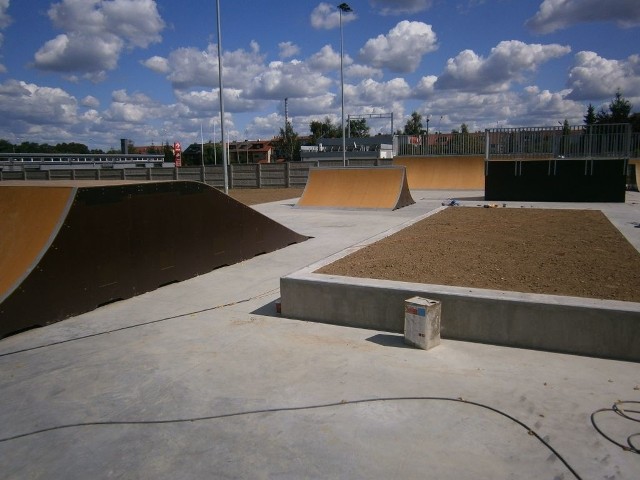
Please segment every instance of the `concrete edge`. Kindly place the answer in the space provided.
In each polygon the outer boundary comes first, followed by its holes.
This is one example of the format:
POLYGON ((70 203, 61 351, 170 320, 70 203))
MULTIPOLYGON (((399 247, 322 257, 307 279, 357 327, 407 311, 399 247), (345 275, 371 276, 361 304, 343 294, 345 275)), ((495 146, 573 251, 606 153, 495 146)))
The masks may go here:
POLYGON ((281 303, 282 315, 289 318, 385 331, 404 332, 404 300, 416 296, 442 301, 441 334, 443 338, 466 341, 640 362, 640 303, 481 289, 450 286, 346 277, 314 273, 318 269, 448 207, 442 207, 374 236, 280 279, 281 303))

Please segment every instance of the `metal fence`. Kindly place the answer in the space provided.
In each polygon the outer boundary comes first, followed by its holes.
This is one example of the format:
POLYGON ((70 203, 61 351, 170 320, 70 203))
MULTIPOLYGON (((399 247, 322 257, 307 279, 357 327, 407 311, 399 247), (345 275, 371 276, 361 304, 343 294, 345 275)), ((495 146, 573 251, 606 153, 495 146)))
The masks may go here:
POLYGON ((489 129, 484 132, 464 134, 460 133, 419 135, 398 135, 394 137, 394 148, 398 156, 463 155, 487 155, 491 158, 501 157, 510 158, 524 158, 528 157, 545 158, 573 157, 582 158, 640 158, 640 133, 631 133, 629 124, 618 124, 614 125, 572 126, 567 128, 563 126, 510 128, 489 129))
POLYGON ((475 133, 436 133, 420 135, 396 135, 394 138, 394 150, 398 156, 419 156, 442 155, 482 155, 485 153, 486 137, 485 132, 477 132, 475 133))
POLYGON ((605 158, 630 158, 632 150, 637 150, 637 145, 633 145, 633 141, 637 142, 638 138, 632 138, 630 124, 613 124, 611 125, 574 126, 513 128, 500 128, 487 130, 485 153, 486 159, 513 159, 586 158, 590 159, 605 158))
MULTIPOLYGON (((203 182, 220 189, 224 188, 224 170, 222 165, 217 166, 168 168, 164 167, 132 168, 92 168, 74 169, 70 168, 56 169, 35 169, 14 167, 10 170, 0 170, 0 181, 18 180, 112 180, 154 181, 175 180, 187 180, 203 182)), ((343 165, 341 161, 303 162, 296 162, 269 164, 233 164, 228 166, 229 188, 274 188, 305 187, 311 167, 334 167, 343 165)), ((348 161, 348 165, 354 167, 387 166, 392 164, 392 159, 374 159, 364 160, 360 159, 348 161)))

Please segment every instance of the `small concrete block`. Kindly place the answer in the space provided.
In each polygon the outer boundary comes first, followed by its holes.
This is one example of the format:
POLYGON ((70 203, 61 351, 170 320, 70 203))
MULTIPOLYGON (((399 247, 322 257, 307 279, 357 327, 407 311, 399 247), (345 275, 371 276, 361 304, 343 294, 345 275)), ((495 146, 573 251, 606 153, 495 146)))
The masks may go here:
POLYGON ((405 332, 404 341, 408 344, 423 349, 428 350, 440 344, 441 302, 416 296, 409 299, 405 300, 405 332))

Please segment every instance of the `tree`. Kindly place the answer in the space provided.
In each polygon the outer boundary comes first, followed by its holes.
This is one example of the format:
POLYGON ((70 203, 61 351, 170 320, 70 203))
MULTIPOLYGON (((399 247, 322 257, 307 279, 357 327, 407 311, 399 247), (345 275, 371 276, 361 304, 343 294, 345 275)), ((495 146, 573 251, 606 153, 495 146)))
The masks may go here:
POLYGON ((597 123, 602 124, 625 123, 629 123, 629 117, 632 107, 629 101, 624 98, 619 90, 617 90, 614 98, 609 105, 609 109, 608 111, 603 108, 596 114, 597 123))
POLYGON ((164 162, 175 162, 175 157, 174 152, 168 142, 169 141, 165 142, 163 150, 164 154, 164 162))
POLYGON ((422 133, 423 127, 421 120, 421 115, 415 111, 411 114, 411 118, 407 122, 404 127, 404 135, 418 135, 422 133))
POLYGON ((584 117, 583 116, 585 125, 588 126, 594 125, 597 121, 597 118, 595 112, 595 107, 590 103, 587 108, 587 112, 585 116, 584 117))
POLYGON ((13 151, 13 144, 12 144, 8 141, 4 139, 0 139, 0 152, 5 153, 12 153, 13 151))
POLYGON ((360 138, 369 137, 369 132, 370 128, 367 124, 366 119, 362 118, 362 119, 353 120, 349 119, 349 131, 351 137, 356 137, 360 138))
POLYGON ((300 149, 301 143, 297 134, 294 130, 290 122, 287 122, 285 128, 281 128, 278 140, 275 143, 275 149, 278 157, 283 158, 287 161, 296 161, 300 160, 300 149))
POLYGON ((309 125, 309 129, 312 135, 314 143, 317 143, 318 139, 323 138, 339 138, 343 135, 341 129, 339 125, 334 125, 329 117, 325 117, 323 121, 319 121, 315 120, 311 121, 309 125))

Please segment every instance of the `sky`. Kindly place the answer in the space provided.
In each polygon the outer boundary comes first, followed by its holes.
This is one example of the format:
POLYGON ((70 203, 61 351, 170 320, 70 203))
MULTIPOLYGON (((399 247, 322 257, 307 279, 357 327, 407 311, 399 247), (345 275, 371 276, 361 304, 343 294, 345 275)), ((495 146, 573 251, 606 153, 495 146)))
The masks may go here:
MULTIPOLYGON (((344 93, 345 115, 383 114, 366 118, 372 134, 390 132, 393 113, 393 130, 402 129, 413 111, 418 112, 431 131, 449 132, 465 123, 471 132, 496 127, 548 126, 567 121, 581 125, 588 105, 606 109, 618 90, 640 112, 640 0, 349 0, 352 12, 342 14, 344 93)), ((123 137, 139 146, 179 141, 183 144, 220 139, 216 0, 0 0, 0 138, 15 143, 83 143, 92 148, 118 148, 123 137)), ((309 122, 329 118, 337 125, 341 120, 340 39, 339 4, 312 0, 220 0, 225 131, 230 140, 269 139, 279 134, 285 123, 285 97, 289 121, 298 135, 309 135, 309 122)))

